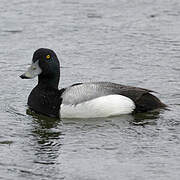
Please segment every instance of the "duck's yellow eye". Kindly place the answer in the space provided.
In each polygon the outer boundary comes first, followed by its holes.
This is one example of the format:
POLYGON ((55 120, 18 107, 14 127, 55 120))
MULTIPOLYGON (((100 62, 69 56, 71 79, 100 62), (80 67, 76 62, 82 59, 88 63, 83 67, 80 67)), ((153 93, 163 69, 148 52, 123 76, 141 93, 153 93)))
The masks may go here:
POLYGON ((50 55, 46 55, 46 59, 50 59, 50 55))

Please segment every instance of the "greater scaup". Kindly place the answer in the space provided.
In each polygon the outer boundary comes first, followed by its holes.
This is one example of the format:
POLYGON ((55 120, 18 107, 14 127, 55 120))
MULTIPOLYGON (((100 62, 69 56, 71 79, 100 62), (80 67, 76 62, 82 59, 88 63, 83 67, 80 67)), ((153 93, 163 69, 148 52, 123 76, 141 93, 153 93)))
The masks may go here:
POLYGON ((166 106, 158 98, 150 93, 154 91, 137 87, 127 86, 110 82, 97 82, 77 83, 65 88, 59 90, 58 87, 60 75, 60 66, 59 61, 54 51, 50 49, 40 48, 34 52, 32 64, 25 73, 20 76, 23 79, 30 79, 38 76, 38 83, 36 87, 32 90, 28 98, 28 103, 29 108, 38 113, 46 115, 51 117, 72 118, 87 118, 102 117, 115 116, 123 114, 129 114, 135 112, 145 112, 153 110, 158 108, 162 108, 166 106))

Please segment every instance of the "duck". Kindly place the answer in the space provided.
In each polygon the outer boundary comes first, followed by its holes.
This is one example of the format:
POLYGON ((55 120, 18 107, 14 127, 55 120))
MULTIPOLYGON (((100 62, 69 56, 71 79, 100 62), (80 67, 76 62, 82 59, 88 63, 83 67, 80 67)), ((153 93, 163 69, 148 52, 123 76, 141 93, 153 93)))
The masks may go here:
POLYGON ((138 87, 135 87, 106 81, 100 82, 88 82, 76 83, 64 88, 59 89, 60 71, 60 63, 56 54, 53 50, 46 48, 38 48, 34 53, 32 59, 32 63, 25 73, 19 76, 23 79, 30 79, 34 78, 38 75, 38 82, 36 86, 31 91, 27 102, 28 108, 36 113, 51 117, 64 118, 90 118, 107 117, 146 112, 166 107, 166 105, 159 100, 156 96, 152 94, 154 91, 138 87))

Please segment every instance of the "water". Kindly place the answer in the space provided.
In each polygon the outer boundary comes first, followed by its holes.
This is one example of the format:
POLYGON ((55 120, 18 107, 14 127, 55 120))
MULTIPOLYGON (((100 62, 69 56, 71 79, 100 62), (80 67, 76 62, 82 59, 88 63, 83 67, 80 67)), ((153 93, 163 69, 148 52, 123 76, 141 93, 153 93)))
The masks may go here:
POLYGON ((178 0, 148 0, 136 0, 132 1, 124 0, 89 0, 56 0, 52 1, 44 0, 33 1, 27 0, 14 0, 10 1, 0 0, 0 68, 1 72, 0 79, 1 84, 0 93, 0 179, 7 180, 35 179, 96 180, 142 180, 167 180, 178 180, 180 176, 180 102, 180 32, 180 4, 178 0), (61 80, 60 87, 64 87, 77 82, 94 81, 109 81, 152 89, 159 92, 158 97, 169 106, 169 110, 158 113, 151 113, 134 116, 129 115, 113 118, 62 120, 39 117, 26 113, 26 104, 28 95, 37 82, 37 79, 29 80, 21 80, 19 77, 31 62, 32 53, 40 47, 47 47, 55 50, 61 61, 61 80))

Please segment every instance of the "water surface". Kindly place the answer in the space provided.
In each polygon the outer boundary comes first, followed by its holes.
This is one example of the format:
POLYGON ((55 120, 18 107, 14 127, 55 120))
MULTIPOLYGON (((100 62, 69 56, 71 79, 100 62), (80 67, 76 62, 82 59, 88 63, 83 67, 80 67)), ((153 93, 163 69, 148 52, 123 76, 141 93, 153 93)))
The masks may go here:
POLYGON ((1 72, 0 79, 1 84, 0 93, 0 179, 10 179, 17 180, 26 179, 105 180, 142 180, 161 180, 178 180, 180 175, 180 84, 180 4, 178 0, 148 0, 136 0, 132 1, 124 0, 94 0, 90 1, 86 0, 55 0, 51 1, 45 0, 34 1, 30 0, 14 0, 10 1, 0 0, 0 68, 1 72), (157 96, 168 105, 170 110, 133 116, 129 115, 111 118, 62 120, 33 116, 26 113, 26 104, 28 95, 37 82, 37 79, 23 81, 19 77, 31 62, 32 54, 39 47, 48 47, 56 51, 61 63, 61 79, 60 88, 79 82, 94 81, 109 81, 152 89, 158 92, 157 96))

